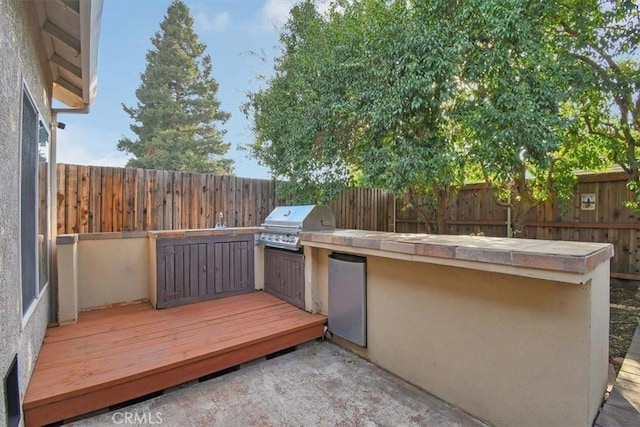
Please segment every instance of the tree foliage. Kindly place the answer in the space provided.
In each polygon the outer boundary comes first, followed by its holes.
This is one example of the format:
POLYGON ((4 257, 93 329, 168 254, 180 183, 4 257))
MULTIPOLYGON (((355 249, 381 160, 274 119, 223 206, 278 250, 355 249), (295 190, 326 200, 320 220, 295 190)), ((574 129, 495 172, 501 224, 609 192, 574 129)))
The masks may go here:
POLYGON ((437 194, 460 179, 458 160, 453 142, 450 121, 443 113, 449 108, 451 92, 456 83, 456 63, 443 55, 451 48, 452 28, 435 25, 436 21, 447 19, 425 14, 420 18, 402 2, 366 1, 337 3, 327 18, 319 14, 310 0, 295 7, 281 37, 283 53, 276 61, 275 74, 266 89, 251 94, 246 111, 254 116, 256 142, 250 147, 253 155, 285 181, 284 191, 302 201, 327 201, 345 185, 353 183, 391 188, 399 192, 408 189, 419 193, 430 192, 437 194))
POLYGON ((560 56, 573 60, 573 71, 570 103, 566 105, 568 116, 574 123, 567 136, 567 143, 585 150, 596 145, 599 149, 598 155, 608 162, 621 166, 629 176, 629 188, 636 194, 630 204, 636 208, 640 206, 640 7, 636 0, 566 0, 559 3, 555 19, 554 51, 560 56))
POLYGON ((232 173, 234 161, 220 157, 227 154, 230 144, 223 142, 224 131, 217 128, 217 123, 224 124, 231 115, 220 109, 220 103, 217 98, 218 84, 212 75, 212 58, 205 52, 206 46, 199 42, 193 28, 193 20, 186 5, 181 0, 174 0, 169 7, 157 33, 151 39, 153 48, 146 53, 147 65, 141 77, 142 83, 136 91, 137 103, 135 107, 122 106, 134 122, 129 128, 138 137, 134 140, 124 137, 119 140, 118 149, 134 155, 126 166, 144 168, 201 172, 232 173))
POLYGON ((252 155, 286 181, 284 191, 306 201, 327 201, 346 184, 379 186, 428 200, 423 215, 429 230, 443 229, 446 196, 466 180, 481 179, 495 188, 496 201, 512 209, 516 228, 520 228, 528 212, 545 199, 570 197, 575 182, 574 169, 600 169, 614 162, 622 164, 632 177, 637 155, 638 66, 631 57, 617 62, 617 70, 609 62, 637 48, 638 27, 631 2, 566 1, 558 3, 529 0, 433 0, 417 2, 375 0, 339 1, 327 15, 320 15, 310 0, 295 6, 281 36, 282 52, 275 62, 275 74, 264 89, 250 94, 245 113, 253 116, 256 140, 250 147, 252 155), (607 80, 596 64, 609 67, 607 80), (628 114, 627 124, 620 118, 628 114))

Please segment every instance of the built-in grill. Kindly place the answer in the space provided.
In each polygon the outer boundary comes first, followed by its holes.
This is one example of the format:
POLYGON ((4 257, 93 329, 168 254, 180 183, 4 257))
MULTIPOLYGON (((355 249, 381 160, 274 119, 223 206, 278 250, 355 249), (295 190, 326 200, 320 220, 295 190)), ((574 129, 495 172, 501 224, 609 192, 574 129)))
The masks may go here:
POLYGON ((303 205, 299 206, 284 206, 276 207, 267 217, 262 225, 264 229, 259 238, 259 242, 267 246, 296 251, 300 249, 300 232, 305 231, 330 231, 335 229, 335 219, 330 207, 323 205, 303 205))
POLYGON ((259 243, 265 245, 264 252, 264 290, 269 293, 300 308, 305 309, 305 292, 304 255, 301 250, 300 235, 301 231, 330 231, 335 229, 335 220, 333 214, 328 206, 318 205, 305 205, 303 206, 283 206, 275 208, 267 217, 262 225, 264 229, 259 238, 259 243))

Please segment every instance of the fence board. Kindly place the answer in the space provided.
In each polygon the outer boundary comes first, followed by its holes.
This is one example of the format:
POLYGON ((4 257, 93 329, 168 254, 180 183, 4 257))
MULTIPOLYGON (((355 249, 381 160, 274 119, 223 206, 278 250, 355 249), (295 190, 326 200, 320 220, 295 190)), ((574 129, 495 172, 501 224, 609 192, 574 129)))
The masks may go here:
POLYGON ((136 169, 136 184, 137 188, 136 195, 135 211, 136 217, 135 226, 132 231, 135 230, 139 230, 143 231, 148 229, 146 214, 147 209, 147 189, 145 177, 145 170, 141 169, 136 169))
POLYGON ((78 207, 78 233, 86 233, 89 225, 90 179, 90 169, 86 166, 78 166, 78 172, 79 176, 78 181, 79 194, 78 207))
MULTIPOLYGON (((579 176, 572 198, 568 201, 544 203, 533 210, 527 218, 521 237, 540 239, 613 243, 615 256, 611 261, 612 275, 640 280, 640 257, 639 250, 640 222, 637 214, 624 206, 624 202, 632 197, 631 192, 625 187, 626 181, 620 173, 586 175, 579 176), (596 210, 584 210, 581 206, 581 195, 587 193, 596 193, 596 210)), ((481 232, 488 236, 502 237, 506 235, 507 209, 497 204, 492 198, 491 191, 482 185, 474 184, 463 188, 447 202, 447 234, 468 234, 481 232)), ((409 207, 407 196, 398 199, 397 216, 397 232, 425 232, 418 209, 409 207)))
POLYGON ((77 165, 68 165, 66 172, 66 180, 67 184, 66 197, 66 224, 65 233, 78 233, 77 224, 77 192, 78 194, 77 187, 78 184, 77 179, 77 165))
MULTIPOLYGON (((66 234, 66 200, 65 202, 66 194, 66 175, 65 171, 66 169, 65 165, 61 164, 57 166, 56 174, 57 176, 57 193, 56 197, 57 203, 57 234, 66 234)), ((43 179, 42 174, 39 179, 43 179)))
POLYGON ((124 169, 118 168, 112 168, 113 180, 112 195, 113 193, 113 207, 112 205, 114 220, 114 224, 113 231, 123 231, 123 221, 124 217, 123 208, 124 210, 123 201, 123 193, 124 169))
POLYGON ((102 225, 102 231, 107 232, 113 231, 114 222, 113 213, 113 176, 111 168, 104 168, 102 175, 102 225))
POLYGON ((157 179, 159 188, 158 195, 159 198, 158 203, 161 209, 161 210, 158 214, 156 229, 172 229, 173 225, 173 220, 174 204, 177 203, 175 197, 173 184, 174 174, 168 171, 158 171, 157 179))

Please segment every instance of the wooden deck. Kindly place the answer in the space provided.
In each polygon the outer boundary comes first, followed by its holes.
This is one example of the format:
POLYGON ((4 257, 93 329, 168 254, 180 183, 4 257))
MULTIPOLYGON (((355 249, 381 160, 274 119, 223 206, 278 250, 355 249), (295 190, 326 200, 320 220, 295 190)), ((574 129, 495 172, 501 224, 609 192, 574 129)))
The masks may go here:
POLYGON ((636 330, 629 349, 617 377, 612 390, 608 399, 604 405, 594 424, 597 427, 621 427, 640 426, 640 325, 636 330))
POLYGON ((48 329, 23 405, 26 426, 38 426, 66 419, 119 403, 188 381, 321 337, 326 316, 310 314, 263 292, 248 294, 156 311, 147 303, 82 313, 76 325, 48 329))

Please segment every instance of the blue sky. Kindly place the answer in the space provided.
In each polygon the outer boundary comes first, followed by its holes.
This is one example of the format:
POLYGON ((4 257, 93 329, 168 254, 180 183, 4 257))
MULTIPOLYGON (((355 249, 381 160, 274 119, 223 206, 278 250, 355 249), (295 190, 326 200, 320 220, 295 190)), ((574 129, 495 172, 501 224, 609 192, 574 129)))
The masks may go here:
MULTIPOLYGON (((104 6, 99 51, 98 94, 89 115, 60 115, 59 120, 67 125, 66 129, 58 131, 58 162, 91 165, 124 166, 128 156, 116 149, 117 141, 122 135, 133 136, 129 129, 131 120, 121 108, 121 104, 136 105, 135 91, 140 82, 140 75, 146 66, 145 54, 151 47, 150 38, 158 29, 171 0, 104 0, 104 6)), ((213 73, 220 85, 218 96, 224 110, 231 113, 231 118, 224 127, 227 131, 225 141, 233 144, 228 156, 236 160, 235 175, 244 177, 269 178, 268 170, 247 157, 245 152, 237 150, 237 146, 253 140, 249 124, 239 109, 246 99, 246 92, 257 88, 261 84, 255 77, 260 74, 270 76, 273 58, 278 54, 278 29, 286 19, 289 11, 295 0, 184 0, 190 9, 200 41, 207 45, 207 52, 212 56, 214 67, 213 73), (248 53, 262 51, 266 52, 267 62, 261 61, 248 53)))

